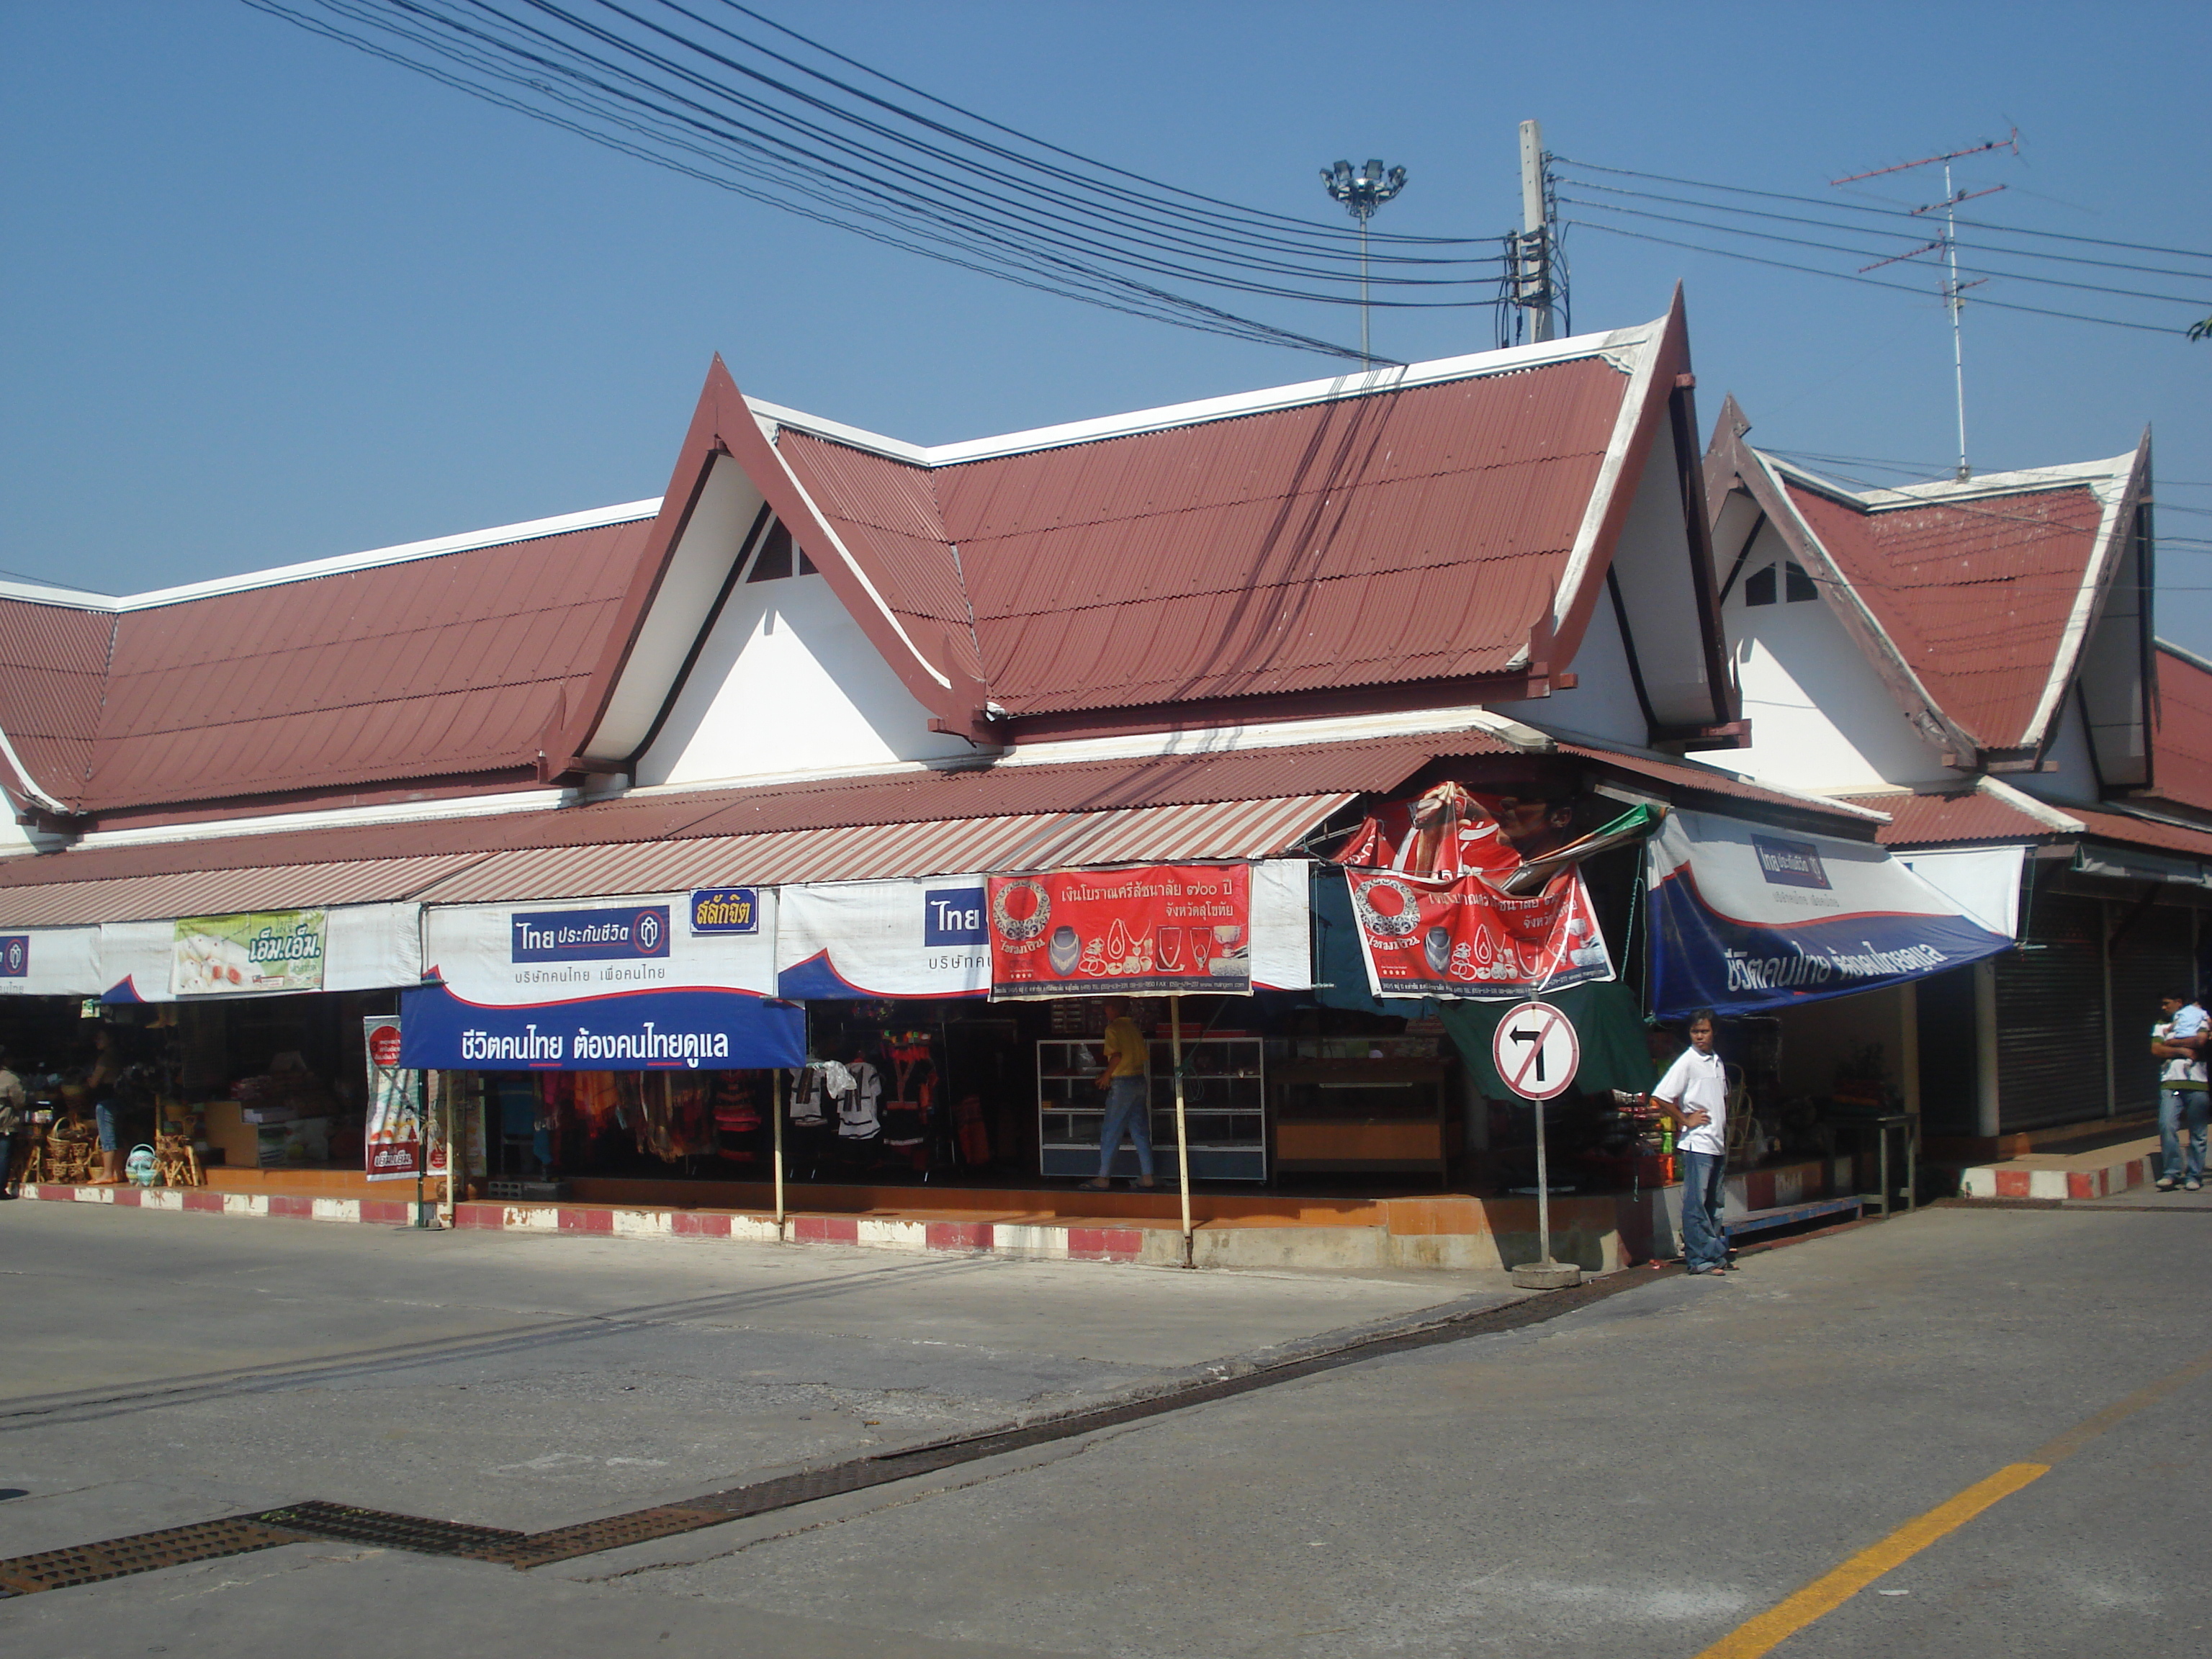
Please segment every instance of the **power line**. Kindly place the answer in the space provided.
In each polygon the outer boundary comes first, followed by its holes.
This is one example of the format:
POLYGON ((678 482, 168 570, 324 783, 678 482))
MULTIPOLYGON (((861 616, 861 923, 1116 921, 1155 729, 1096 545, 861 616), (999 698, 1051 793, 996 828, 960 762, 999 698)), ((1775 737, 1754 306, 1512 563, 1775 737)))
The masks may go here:
MULTIPOLYGON (((1658 244, 1718 258, 1736 259, 1805 274, 1811 274, 1926 297, 1925 290, 1855 274, 1838 272, 1777 260, 1733 250, 1715 249, 1601 222, 1580 222, 1591 229, 1613 235, 1658 244)), ((2031 314, 2096 324, 2132 331, 2166 335, 2181 335, 2185 330, 2065 312, 1980 297, 1973 304, 2031 314)))
MULTIPOLYGON (((1559 165, 1722 192, 1904 218, 1923 217, 1904 208, 1883 208, 1685 179, 1559 157, 1559 165)), ((2061 233, 2020 228, 1960 218, 1957 222, 2018 236, 2043 238, 2091 246, 2212 261, 2212 252, 2125 242, 2112 239, 2084 237, 2061 233)))
MULTIPOLYGON (((1723 234, 1751 238, 1863 258, 1884 251, 1861 249, 1744 228, 1735 227, 1607 203, 1594 202, 1562 195, 1560 202, 1595 210, 1631 216, 1717 232, 1723 234)), ((1957 269, 1969 273, 2073 290, 2197 307, 2212 306, 2212 294, 2199 297, 2152 294, 2100 284, 2078 283, 1961 263, 1957 269)), ((1906 254, 1886 256, 1899 258, 1912 257, 1906 254)), ((1914 252, 1930 251, 1925 246, 1914 252)))

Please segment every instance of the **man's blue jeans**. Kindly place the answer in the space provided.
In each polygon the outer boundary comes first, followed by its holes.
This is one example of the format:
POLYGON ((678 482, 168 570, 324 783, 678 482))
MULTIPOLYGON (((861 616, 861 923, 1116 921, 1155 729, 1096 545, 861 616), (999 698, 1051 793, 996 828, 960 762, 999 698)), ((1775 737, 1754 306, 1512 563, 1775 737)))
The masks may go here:
POLYGON ((2160 1094, 2160 1125, 2163 1177, 2174 1181, 2203 1180, 2206 1161, 2208 1115, 2212 1115, 2212 1099, 2205 1090, 2161 1089, 2160 1094), (2188 1131, 2187 1160, 2185 1171, 2181 1133, 2185 1122, 2188 1131))
POLYGON ((1686 1266, 1692 1272, 1707 1271, 1725 1265, 1728 1248, 1726 1230, 1722 1219, 1724 1200, 1725 1155, 1685 1152, 1681 1213, 1681 1234, 1686 1266))
POLYGON ((1141 1174, 1149 1178, 1154 1172, 1151 1132, 1148 1079, 1140 1076, 1114 1079, 1109 1085, 1101 1135, 1099 1178, 1108 1178, 1125 1133, 1134 1143, 1141 1174))

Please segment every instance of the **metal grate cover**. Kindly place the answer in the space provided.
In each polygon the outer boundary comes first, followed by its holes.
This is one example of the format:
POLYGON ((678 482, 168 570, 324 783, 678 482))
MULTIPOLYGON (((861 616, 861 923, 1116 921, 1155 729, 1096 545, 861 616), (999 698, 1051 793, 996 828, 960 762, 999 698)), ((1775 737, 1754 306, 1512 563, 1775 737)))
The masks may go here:
POLYGON ((302 1534, 419 1553, 493 1559, 522 1541, 527 1535, 520 1532, 349 1506, 313 1500, 264 1512, 258 1520, 302 1534))
POLYGON ((268 1525, 258 1516, 197 1523, 0 1561, 0 1594, 16 1595, 89 1584, 166 1567, 215 1559, 300 1541, 305 1534, 268 1525))

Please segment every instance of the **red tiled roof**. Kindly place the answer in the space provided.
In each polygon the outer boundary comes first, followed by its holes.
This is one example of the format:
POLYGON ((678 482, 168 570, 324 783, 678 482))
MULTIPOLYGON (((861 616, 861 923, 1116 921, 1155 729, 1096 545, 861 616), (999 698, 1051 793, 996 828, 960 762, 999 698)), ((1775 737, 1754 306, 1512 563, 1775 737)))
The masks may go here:
POLYGON ((0 726, 32 780, 41 789, 65 801, 83 784, 100 717, 104 681, 115 620, 113 615, 61 605, 0 598, 0 726))
POLYGON ((2212 811, 2212 675, 2196 660, 2162 646, 2156 653, 2157 691, 2154 705, 2152 787, 2157 796, 2212 811))
MULTIPOLYGON (((1546 761, 1483 731, 1467 731, 1197 754, 932 771, 745 788, 640 794, 553 811, 102 847, 0 860, 0 926, 14 917, 7 894, 73 884, 142 882, 200 875, 212 884, 233 871, 376 860, 396 869, 402 860, 537 850, 605 848, 610 868, 653 866, 649 848, 690 842, 682 867, 714 863, 720 854, 705 843, 811 832, 884 832, 879 839, 905 846, 904 828, 994 820, 1064 823, 1060 838, 1073 837, 1081 820, 1255 801, 1391 793, 1431 763, 1463 758, 1530 764, 1546 761)), ((1609 764, 1683 791, 1698 790, 1801 812, 1820 812, 1819 805, 1749 785, 1724 773, 1580 744, 1559 744, 1559 755, 1609 764)), ((826 879, 836 873, 812 860, 823 844, 810 843, 787 863, 826 879)), ((1110 835, 1078 836, 1089 848, 1115 844, 1110 835)), ((1200 812, 1188 823, 1212 823, 1200 812)))
POLYGON ((2212 857, 2212 831, 2191 829, 2117 813, 2069 806, 2063 810, 2083 821, 2092 836, 2197 857, 2212 857))
POLYGON ((1892 821, 1879 832, 1876 839, 1885 846, 1911 848, 1959 842, 2007 841, 2047 837, 2063 833, 1996 795, 1970 790, 1961 793, 1917 794, 1903 793, 1850 796, 1856 803, 1889 812, 1892 821))
POLYGON ((1988 749, 2015 748, 2033 741, 2030 727, 2061 655, 2062 639, 2094 556, 2104 508, 2087 485, 2026 489, 1966 501, 1870 509, 1784 477, 1783 485, 1794 506, 1943 712, 1988 749))
POLYGON ((76 810, 91 811, 534 768, 542 733, 582 683, 629 581, 646 521, 589 529, 110 613, 0 603, 0 648, 19 670, 0 684, 0 722, 41 787, 76 810))
POLYGON ((972 595, 989 696, 1015 715, 1503 672, 1522 648, 1559 583, 1622 406, 1629 378, 1607 362, 1595 357, 946 466, 935 474, 945 526, 972 595))

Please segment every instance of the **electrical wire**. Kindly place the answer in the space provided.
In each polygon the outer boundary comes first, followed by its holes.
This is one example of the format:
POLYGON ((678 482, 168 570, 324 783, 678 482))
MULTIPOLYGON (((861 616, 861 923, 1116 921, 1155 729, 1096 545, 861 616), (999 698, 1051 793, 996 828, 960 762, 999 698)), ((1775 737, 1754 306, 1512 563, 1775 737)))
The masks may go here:
POLYGON ((1363 298, 1356 234, 1198 195, 1027 137, 876 71, 732 0, 720 7, 991 131, 1078 164, 1068 167, 885 98, 745 34, 679 0, 245 0, 256 9, 499 106, 750 199, 1022 286, 1212 333, 1358 359, 1354 349, 1227 310, 1163 284, 1193 284, 1268 300, 1398 309, 1492 306, 1506 256, 1448 253, 1476 240, 1371 236, 1363 298))
MULTIPOLYGON (((1692 179, 1558 157, 1559 165, 1715 191, 1905 218, 1924 219, 1925 215, 1901 208, 1884 208, 1692 179)), ((2212 252, 2121 241, 2114 239, 2082 237, 2068 234, 2007 227, 1975 220, 1960 219, 1957 222, 2018 236, 2044 238, 2084 245, 2211 261, 2212 252)))
MULTIPOLYGON (((1926 289, 1855 274, 1834 271, 1775 259, 1733 250, 1717 249, 1596 222, 1582 222, 1589 228, 1612 235, 1662 245, 1723 258, 1731 258, 1805 274, 1810 274, 1926 297, 1926 289)), ((2186 330, 2066 312, 1978 296, 1970 303, 1983 307, 2161 335, 2181 336, 2186 330)))

